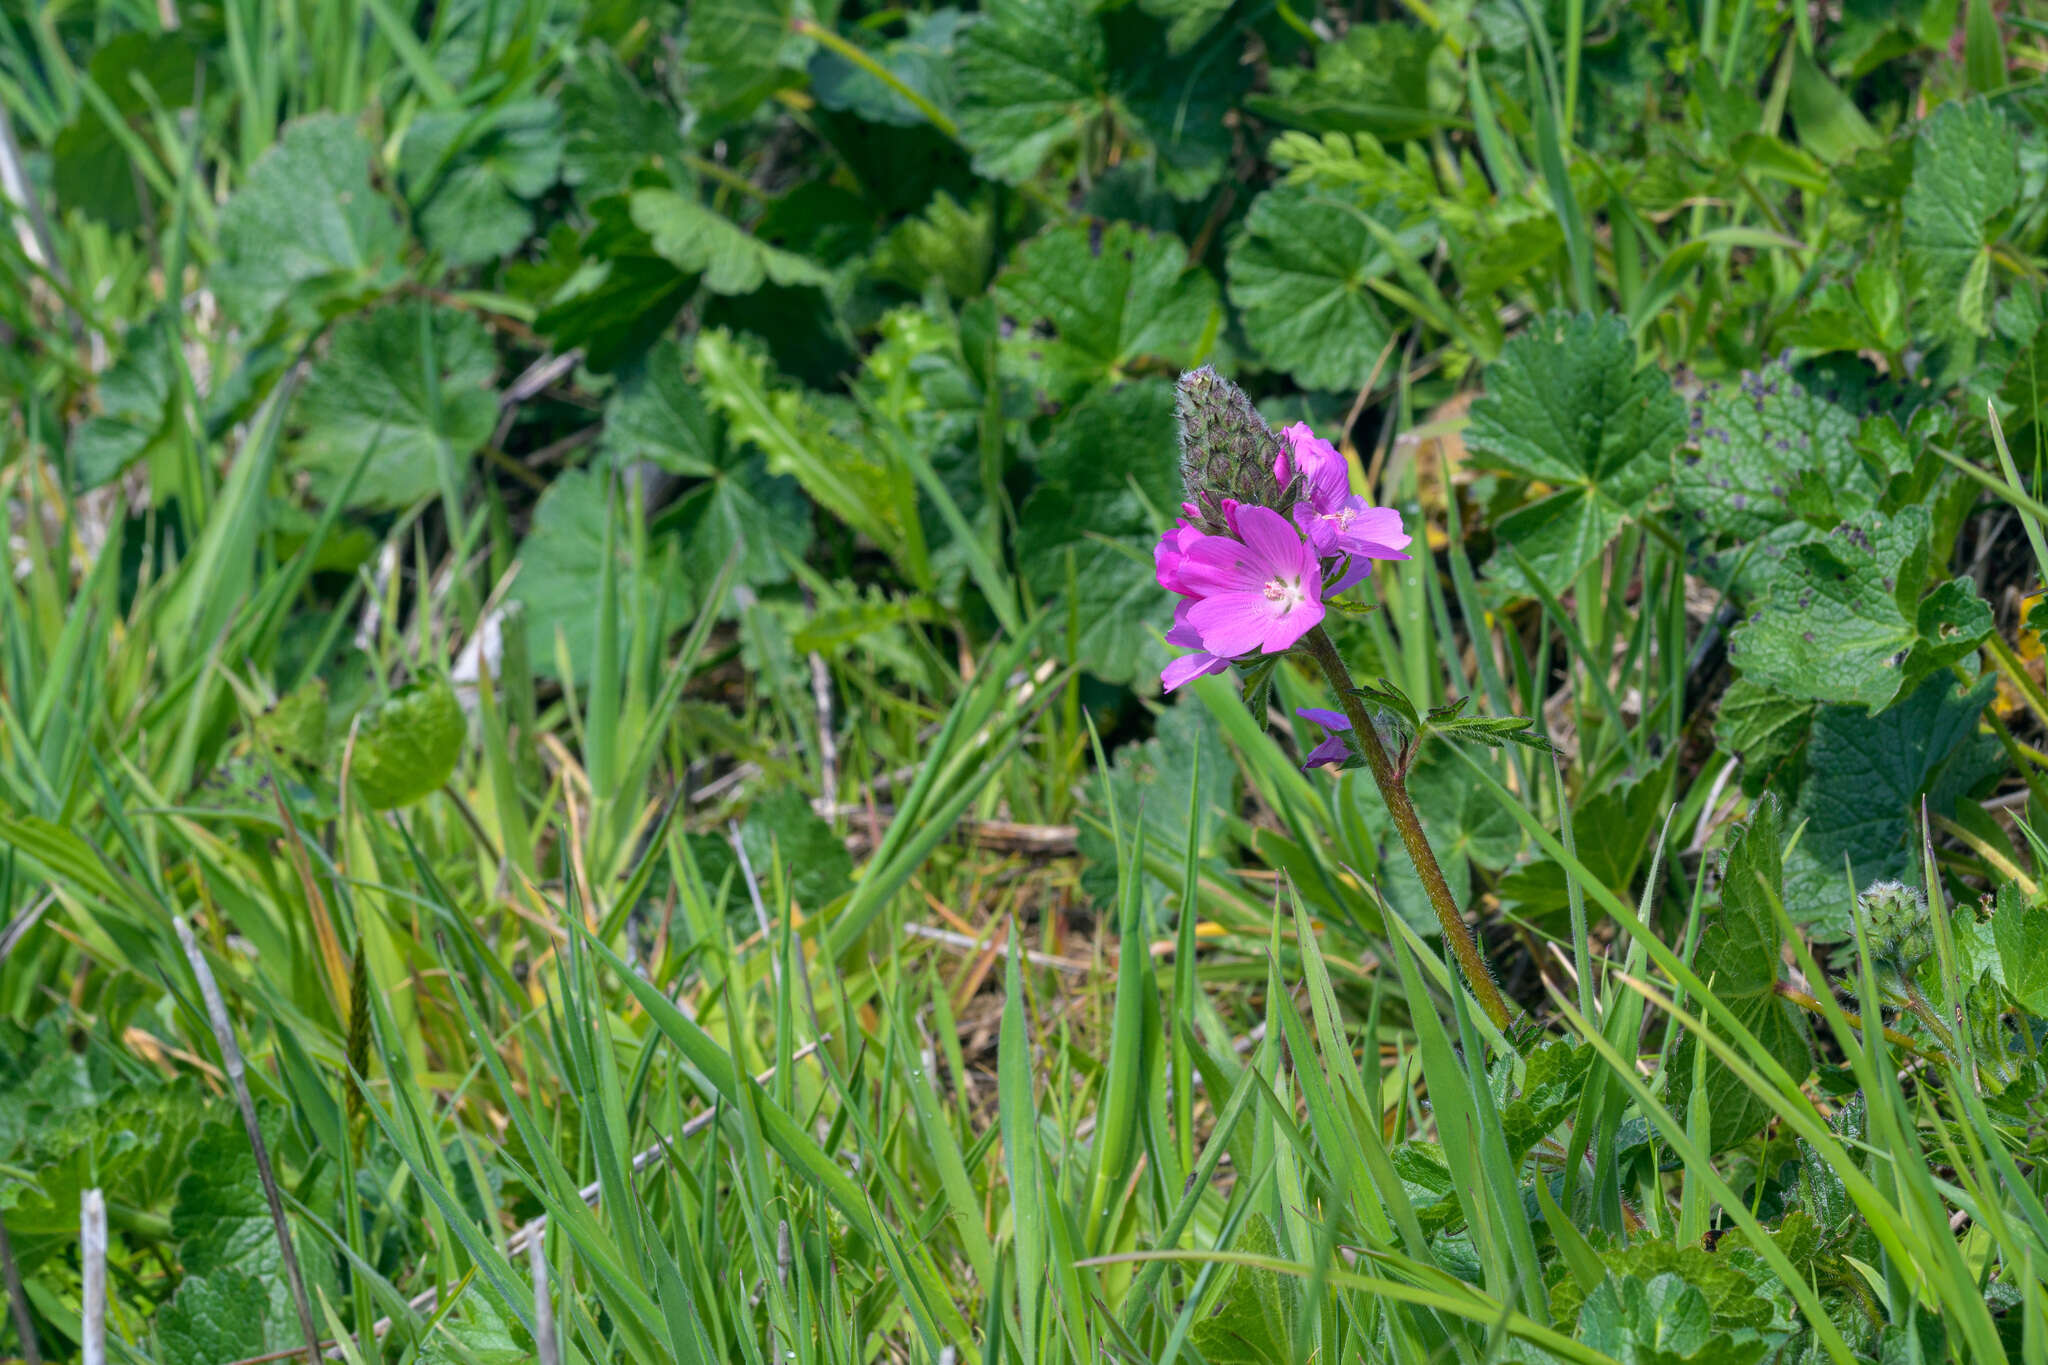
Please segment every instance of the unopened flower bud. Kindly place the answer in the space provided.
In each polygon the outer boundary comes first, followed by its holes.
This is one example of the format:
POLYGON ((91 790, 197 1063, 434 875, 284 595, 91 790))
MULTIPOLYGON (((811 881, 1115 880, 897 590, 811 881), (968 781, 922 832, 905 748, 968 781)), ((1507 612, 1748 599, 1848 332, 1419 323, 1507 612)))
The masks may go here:
POLYGON ((1225 503, 1229 501, 1284 509, 1273 469, 1284 446, 1242 390, 1206 366, 1183 374, 1177 387, 1176 406, 1180 440, 1180 465, 1189 503, 1195 510, 1195 522, 1211 534, 1226 533, 1225 503))
POLYGON ((1919 889, 1892 880, 1874 882, 1857 897, 1869 937, 1872 958, 1908 976, 1923 962, 1935 954, 1934 934, 1925 896, 1919 889))

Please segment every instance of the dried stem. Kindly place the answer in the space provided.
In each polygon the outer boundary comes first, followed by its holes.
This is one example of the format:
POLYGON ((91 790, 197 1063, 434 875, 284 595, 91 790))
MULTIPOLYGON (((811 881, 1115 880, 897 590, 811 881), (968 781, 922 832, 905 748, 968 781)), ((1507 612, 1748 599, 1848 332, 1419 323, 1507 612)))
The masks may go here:
POLYGON ((82 1269, 81 1348, 83 1365, 105 1365, 107 1300, 106 1294, 107 1246, 106 1204, 101 1189, 91 1187, 81 1197, 81 1223, 80 1232, 82 1269))
POLYGON ((187 958, 195 974, 229 1081, 244 1122, 279 1244, 283 1267, 294 1301, 310 1360, 318 1358, 321 1346, 271 1160, 261 1134, 257 1112, 246 1080, 245 1065, 219 987, 185 917, 173 916, 173 924, 187 958))
POLYGON ((1351 737, 1361 750, 1441 925, 1442 932, 1482 1009, 1499 1029, 1506 1030, 1512 1023, 1510 1012, 1450 890, 1400 774, 1393 764, 1342 660, 1324 628, 1318 625, 1303 639, 1308 650, 1320 665, 1351 724, 1351 737))
POLYGON ((31 1312, 19 1272, 5 1228, 4 1221, 0 1221, 0 1277, 4 1277, 10 1308, 21 1344, 22 1358, 26 1365, 42 1365, 31 1312))
POLYGON ((527 1244, 535 1303, 535 1333, 537 1365, 560 1365, 560 1351, 554 1323, 549 1278, 549 1268, 544 1249, 545 1237, 536 1236, 527 1244))
MULTIPOLYGON (((1813 995, 1781 982, 1774 989, 1778 996, 1798 1008, 1819 1018, 1826 1018, 1826 1009, 1813 995)), ((1882 1031, 1887 1041, 1917 1057, 1932 1060, 1912 1038, 1887 1026, 1882 1031)), ((1838 1007, 1846 1024, 1861 1033, 1867 1029, 1864 1020, 1859 1013, 1838 1007)))

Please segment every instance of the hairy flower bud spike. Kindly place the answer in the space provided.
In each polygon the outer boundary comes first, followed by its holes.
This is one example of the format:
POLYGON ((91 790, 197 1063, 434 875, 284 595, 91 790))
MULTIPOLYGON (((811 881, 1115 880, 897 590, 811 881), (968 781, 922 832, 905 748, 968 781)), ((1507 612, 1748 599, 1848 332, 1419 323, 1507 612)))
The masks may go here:
POLYGON ((1206 366, 1183 374, 1176 390, 1176 411, 1180 441, 1180 467, 1192 510, 1190 520, 1209 534, 1231 533, 1224 505, 1230 501, 1282 508, 1282 489, 1272 473, 1284 444, 1263 419, 1244 392, 1206 366))
POLYGON ((1894 880, 1873 882, 1857 897, 1868 929, 1870 949, 1875 960, 1908 976, 1935 953, 1934 933, 1924 894, 1919 889, 1894 880))

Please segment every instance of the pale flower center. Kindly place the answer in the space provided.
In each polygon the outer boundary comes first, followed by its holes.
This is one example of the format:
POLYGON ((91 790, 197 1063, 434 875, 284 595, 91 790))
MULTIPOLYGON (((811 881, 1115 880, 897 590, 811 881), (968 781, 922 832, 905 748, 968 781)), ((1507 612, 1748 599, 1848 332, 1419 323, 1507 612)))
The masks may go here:
POLYGON ((1281 614, 1290 613, 1302 604, 1306 597, 1301 580, 1297 577, 1276 576, 1264 583, 1263 594, 1266 600, 1277 605, 1281 614))

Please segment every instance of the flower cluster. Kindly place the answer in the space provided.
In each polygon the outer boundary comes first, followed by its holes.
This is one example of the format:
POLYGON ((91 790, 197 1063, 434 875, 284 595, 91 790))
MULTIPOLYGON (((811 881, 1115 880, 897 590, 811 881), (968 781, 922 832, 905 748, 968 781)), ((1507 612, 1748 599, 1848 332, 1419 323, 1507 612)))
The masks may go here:
POLYGON ((1161 674, 1167 691, 1198 677, 1221 671, 1241 655, 1283 653, 1324 619, 1324 597, 1342 593, 1367 575, 1374 560, 1405 560, 1410 537, 1401 530, 1399 514, 1352 492, 1343 455, 1300 422, 1273 436, 1246 402, 1210 401, 1212 387, 1242 400, 1236 389, 1204 370, 1183 381, 1183 466, 1189 485, 1182 518, 1157 544, 1154 561, 1159 584, 1180 597, 1167 642, 1193 651, 1174 660, 1161 674), (1190 382, 1198 380, 1195 402, 1189 403, 1190 382))

